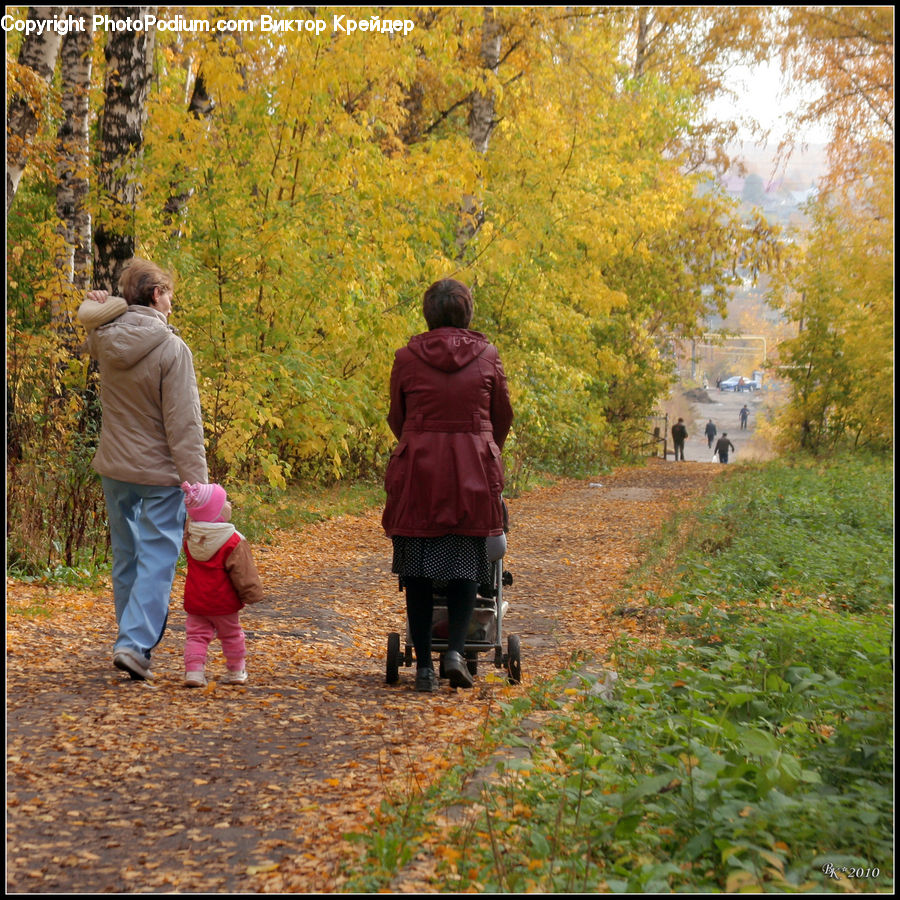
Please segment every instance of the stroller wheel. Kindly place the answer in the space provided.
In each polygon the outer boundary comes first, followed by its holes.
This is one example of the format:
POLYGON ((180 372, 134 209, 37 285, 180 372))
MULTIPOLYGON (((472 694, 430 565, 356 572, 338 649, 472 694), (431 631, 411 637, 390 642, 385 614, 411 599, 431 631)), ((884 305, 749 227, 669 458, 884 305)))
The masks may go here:
POLYGON ((388 636, 386 671, 386 683, 391 684, 397 683, 399 679, 400 649, 400 634, 391 632, 388 636))
POLYGON ((478 667, 478 655, 476 651, 471 651, 466 654, 467 667, 470 674, 474 676, 477 675, 478 667))
POLYGON ((508 639, 508 645, 507 668, 509 681, 513 684, 519 684, 521 681, 521 649, 519 637, 516 635, 510 635, 508 639))

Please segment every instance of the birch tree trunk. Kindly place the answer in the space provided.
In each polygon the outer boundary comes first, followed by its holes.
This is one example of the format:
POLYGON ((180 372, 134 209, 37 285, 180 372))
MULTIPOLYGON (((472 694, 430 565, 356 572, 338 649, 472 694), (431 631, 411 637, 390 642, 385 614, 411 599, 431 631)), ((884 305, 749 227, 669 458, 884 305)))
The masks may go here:
MULTIPOLYGON (((143 130, 146 120, 146 102, 150 88, 155 31, 145 29, 140 31, 110 30, 106 51, 107 69, 106 96, 101 125, 99 182, 100 200, 95 231, 94 287, 115 291, 121 266, 135 254, 135 230, 134 217, 139 194, 137 167, 143 148, 143 130)), ((157 7, 110 7, 110 19, 142 18, 157 13, 157 7)))
MULTIPOLYGON (((470 138, 477 152, 482 155, 486 154, 491 134, 495 125, 495 99, 493 90, 486 86, 472 93, 468 122, 470 138)), ((499 62, 501 42, 500 28, 494 17, 494 8, 485 6, 482 30, 481 55, 481 64, 485 72, 497 73, 499 62)))
MULTIPOLYGON (((25 69, 22 73, 25 93, 12 99, 7 108, 7 149, 6 210, 8 215, 25 167, 31 143, 37 131, 43 101, 52 79, 60 44, 60 35, 56 30, 40 26, 27 34, 21 47, 18 62, 25 69)), ((28 7, 28 20, 39 23, 52 21, 63 14, 65 7, 28 7)))
POLYGON ((85 31, 72 30, 63 39, 60 52, 63 121, 58 131, 57 194, 56 206, 62 234, 65 240, 65 257, 57 260, 57 267, 68 282, 79 292, 90 288, 91 266, 91 217, 87 207, 89 159, 89 95, 92 71, 92 51, 93 45, 92 8, 70 8, 69 14, 85 23, 85 31))
MULTIPOLYGON (((494 15, 494 7, 485 7, 481 38, 481 63, 485 85, 471 93, 468 121, 469 136, 477 153, 483 156, 487 153, 490 137, 495 125, 495 98, 493 90, 487 86, 488 73, 496 74, 499 64, 501 41, 501 31, 494 15)), ((462 221, 457 233, 457 244, 458 256, 462 256, 466 246, 477 232, 484 220, 484 211, 478 196, 467 195, 463 200, 462 221)))

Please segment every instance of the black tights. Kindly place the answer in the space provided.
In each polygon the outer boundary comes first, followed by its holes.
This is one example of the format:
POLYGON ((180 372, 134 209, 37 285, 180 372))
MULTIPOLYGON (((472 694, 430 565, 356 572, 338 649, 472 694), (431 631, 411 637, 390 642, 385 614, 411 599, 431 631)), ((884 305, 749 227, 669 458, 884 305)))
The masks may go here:
MULTIPOLYGON (((431 650, 433 607, 433 583, 431 578, 405 577, 407 616, 411 638, 415 651, 417 667, 432 667, 431 650)), ((465 656, 464 647, 471 617, 475 604, 478 585, 475 581, 455 579, 447 582, 446 595, 448 614, 448 650, 457 652, 465 656)))

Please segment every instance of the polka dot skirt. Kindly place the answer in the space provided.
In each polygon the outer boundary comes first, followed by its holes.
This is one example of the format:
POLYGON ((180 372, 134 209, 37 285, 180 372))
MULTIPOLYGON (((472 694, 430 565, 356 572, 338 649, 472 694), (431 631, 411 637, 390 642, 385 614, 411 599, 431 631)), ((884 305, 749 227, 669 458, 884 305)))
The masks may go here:
POLYGON ((433 578, 439 580, 463 579, 489 585, 492 578, 492 571, 486 548, 486 537, 448 535, 437 538, 424 538, 396 536, 392 538, 393 546, 392 572, 400 576, 433 578))

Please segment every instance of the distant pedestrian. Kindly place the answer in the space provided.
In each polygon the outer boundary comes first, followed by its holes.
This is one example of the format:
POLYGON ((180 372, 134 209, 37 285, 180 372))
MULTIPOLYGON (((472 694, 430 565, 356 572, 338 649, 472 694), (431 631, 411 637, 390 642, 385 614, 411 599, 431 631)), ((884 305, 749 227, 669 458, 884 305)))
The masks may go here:
POLYGON ((244 684, 247 680, 245 665, 245 638, 238 611, 245 605, 262 601, 263 593, 259 575, 246 540, 229 521, 232 509, 224 488, 217 484, 189 484, 185 482, 182 487, 188 519, 184 542, 187 565, 184 598, 186 640, 184 649, 185 687, 202 687, 208 683, 205 674, 208 646, 216 636, 220 639, 227 670, 221 684, 244 684))
POLYGON ((717 432, 717 427, 710 418, 705 427, 705 432, 708 442, 708 447, 712 449, 717 432))
POLYGON ((675 459, 684 461, 684 444, 688 434, 683 418, 679 418, 676 424, 672 428, 672 433, 675 455, 675 459))
POLYGON ((746 430, 749 414, 749 410, 746 404, 745 404, 739 413, 740 425, 741 430, 746 430))
POLYGON ((731 441, 727 437, 727 433, 723 432, 722 436, 717 442, 715 448, 715 455, 718 456, 720 463, 728 463, 729 448, 731 452, 735 452, 735 448, 731 441))

